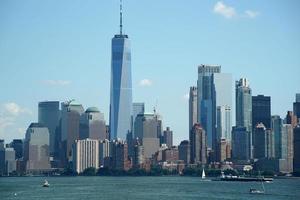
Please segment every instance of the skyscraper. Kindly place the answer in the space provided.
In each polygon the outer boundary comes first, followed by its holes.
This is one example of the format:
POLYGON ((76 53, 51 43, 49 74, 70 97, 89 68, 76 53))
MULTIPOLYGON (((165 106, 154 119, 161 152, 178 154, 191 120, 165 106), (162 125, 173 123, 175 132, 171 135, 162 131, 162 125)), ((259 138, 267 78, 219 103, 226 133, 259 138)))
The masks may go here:
POLYGON ((257 96, 253 96, 252 99, 252 127, 257 127, 255 126, 259 123, 263 123, 267 130, 271 128, 271 97, 269 96, 259 95, 257 96))
POLYGON ((84 111, 84 109, 81 104, 78 103, 73 100, 65 102, 64 101, 61 105, 62 110, 61 123, 61 158, 63 166, 66 166, 67 163, 72 160, 72 146, 75 141, 79 139, 80 121, 80 116, 84 111))
POLYGON ((216 134, 216 103, 214 97, 215 90, 214 85, 213 74, 222 72, 221 71, 221 66, 205 65, 200 65, 198 68, 197 95, 198 93, 198 121, 203 127, 206 132, 207 136, 207 147, 212 148, 213 148, 215 142, 213 138, 216 134))
POLYGON ((107 139, 106 136, 106 126, 104 118, 104 114, 99 111, 96 107, 90 107, 81 115, 80 120, 80 139, 86 139, 86 138, 102 140, 107 139))
POLYGON ((170 130, 170 127, 167 127, 166 130, 163 131, 163 143, 165 143, 170 149, 173 145, 173 131, 170 130))
POLYGON ((120 33, 114 36, 112 40, 112 48, 111 71, 111 77, 110 100, 110 121, 109 119, 110 127, 110 133, 111 139, 115 139, 120 138, 125 140, 128 132, 131 132, 132 112, 132 89, 131 66, 131 59, 130 42, 127 35, 122 33, 122 3, 120 6, 120 33))
POLYGON ((258 123, 260 124, 257 124, 254 130, 253 141, 254 154, 254 158, 260 159, 268 157, 267 156, 267 136, 266 129, 263 123, 258 123))
POLYGON ((190 86, 189 99, 189 133, 195 123, 197 123, 198 119, 198 110, 197 91, 197 87, 193 87, 195 86, 191 87, 190 86))
POLYGON ((275 158, 279 159, 281 158, 281 154, 282 138, 282 120, 279 115, 275 115, 271 117, 271 129, 273 133, 274 137, 274 144, 275 154, 275 158))
POLYGON ((146 113, 142 114, 138 114, 135 121, 135 127, 134 125, 135 131, 135 135, 134 137, 139 139, 139 141, 144 147, 144 153, 146 158, 151 158, 154 153, 158 150, 160 146, 159 137, 159 131, 161 122, 160 121, 156 115, 156 114, 149 113, 146 113))
POLYGON ((294 115, 296 115, 298 119, 298 123, 300 123, 300 93, 297 93, 296 96, 296 100, 293 104, 293 109, 294 115))
POLYGON ((49 154, 49 133, 48 128, 43 125, 44 124, 36 123, 31 123, 26 132, 25 140, 24 145, 25 143, 24 152, 24 160, 26 164, 26 171, 37 171, 48 170, 50 169, 49 154))
POLYGON ((50 155, 53 156, 58 156, 59 152, 59 138, 58 134, 59 132, 58 127, 59 129, 60 114, 59 105, 59 101, 45 101, 43 102, 39 102, 38 107, 38 122, 41 123, 48 128, 50 136, 50 155))
POLYGON ((216 140, 219 141, 222 139, 226 139, 226 141, 230 141, 231 139, 231 130, 232 124, 231 119, 232 97, 232 75, 228 73, 214 73, 213 75, 214 87, 214 92, 213 94, 216 108, 217 112, 216 117, 216 123, 217 131, 216 140))
POLYGON ((248 151, 249 155, 250 159, 252 156, 252 94, 250 86, 248 80, 244 78, 242 78, 238 81, 236 81, 236 89, 235 87, 236 93, 236 126, 240 128, 241 127, 245 127, 247 132, 248 132, 249 139, 248 140, 249 144, 247 145, 249 149, 248 151))
POLYGON ((281 168, 285 169, 281 171, 289 172, 287 173, 292 172, 293 168, 293 163, 294 145, 294 140, 293 135, 294 137, 293 128, 291 124, 283 124, 282 129, 282 148, 281 146, 282 152, 281 150, 282 155, 281 158, 282 158, 281 162, 283 166, 281 168))
POLYGON ((234 160, 248 160, 250 159, 250 155, 249 150, 250 152, 249 143, 249 136, 250 132, 248 131, 247 131, 246 127, 241 126, 239 127, 233 127, 232 132, 232 156, 234 160))
POLYGON ((236 125, 245 127, 248 131, 252 130, 252 94, 250 86, 248 80, 244 78, 243 78, 238 81, 236 81, 236 125))
POLYGON ((294 145, 293 150, 293 169, 294 173, 296 171, 300 171, 300 126, 298 125, 299 126, 295 127, 293 132, 294 134, 293 138, 294 140, 293 147, 294 145))

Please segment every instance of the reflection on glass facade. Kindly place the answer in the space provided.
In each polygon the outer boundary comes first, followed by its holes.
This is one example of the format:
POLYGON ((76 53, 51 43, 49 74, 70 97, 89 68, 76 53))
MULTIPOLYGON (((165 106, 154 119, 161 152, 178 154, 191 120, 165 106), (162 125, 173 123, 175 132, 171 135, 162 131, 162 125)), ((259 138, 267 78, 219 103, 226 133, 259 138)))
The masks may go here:
POLYGON ((197 83, 198 95, 198 120, 203 127, 207 134, 207 147, 212 148, 213 148, 214 144, 213 138, 216 136, 216 102, 214 96, 215 93, 214 88, 213 74, 222 72, 221 71, 221 66, 217 65, 218 66, 210 65, 200 65, 198 68, 198 79, 197 83))
POLYGON ((115 139, 119 138, 125 140, 126 138, 126 134, 131 131, 132 103, 132 89, 131 66, 131 59, 130 42, 127 35, 115 35, 112 41, 112 49, 111 72, 111 80, 110 103, 110 133, 111 139, 115 139))

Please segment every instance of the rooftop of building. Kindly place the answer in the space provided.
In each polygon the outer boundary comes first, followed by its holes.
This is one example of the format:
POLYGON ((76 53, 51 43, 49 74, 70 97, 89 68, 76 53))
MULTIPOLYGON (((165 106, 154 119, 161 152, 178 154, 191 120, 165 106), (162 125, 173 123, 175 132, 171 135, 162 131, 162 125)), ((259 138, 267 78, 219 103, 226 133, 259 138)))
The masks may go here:
POLYGON ((100 112, 98 108, 96 107, 91 107, 87 108, 85 112, 88 113, 96 112, 100 112))
POLYGON ((34 122, 35 123, 31 123, 29 126, 29 128, 40 128, 45 127, 42 123, 38 123, 34 122))

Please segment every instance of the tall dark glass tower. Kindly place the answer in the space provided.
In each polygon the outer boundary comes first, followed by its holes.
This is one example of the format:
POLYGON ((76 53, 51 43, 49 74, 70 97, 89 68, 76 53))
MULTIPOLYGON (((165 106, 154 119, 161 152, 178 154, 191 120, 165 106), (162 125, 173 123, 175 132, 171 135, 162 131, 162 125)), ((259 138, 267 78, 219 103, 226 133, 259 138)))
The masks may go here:
POLYGON ((257 124, 262 123, 263 123, 266 128, 269 129, 271 128, 271 97, 269 96, 259 95, 257 96, 253 96, 252 99, 252 127, 255 128, 257 124))
POLYGON ((110 101, 110 135, 111 139, 115 139, 119 138, 125 140, 126 138, 126 134, 131 131, 132 104, 132 89, 131 66, 131 59, 130 42, 127 35, 122 34, 122 3, 120 0, 120 34, 115 35, 112 41, 112 49, 111 72, 111 78, 110 101))

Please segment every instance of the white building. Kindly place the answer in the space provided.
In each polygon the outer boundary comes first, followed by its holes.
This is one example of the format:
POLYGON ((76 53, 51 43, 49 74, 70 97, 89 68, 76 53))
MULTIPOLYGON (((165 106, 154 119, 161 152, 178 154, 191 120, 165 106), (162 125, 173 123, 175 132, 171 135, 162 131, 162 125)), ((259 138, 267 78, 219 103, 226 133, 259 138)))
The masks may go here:
POLYGON ((100 168, 99 167, 99 140, 90 139, 86 139, 84 140, 75 140, 75 142, 73 146, 73 166, 74 170, 78 173, 82 173, 85 169, 92 167, 96 169, 100 168))

